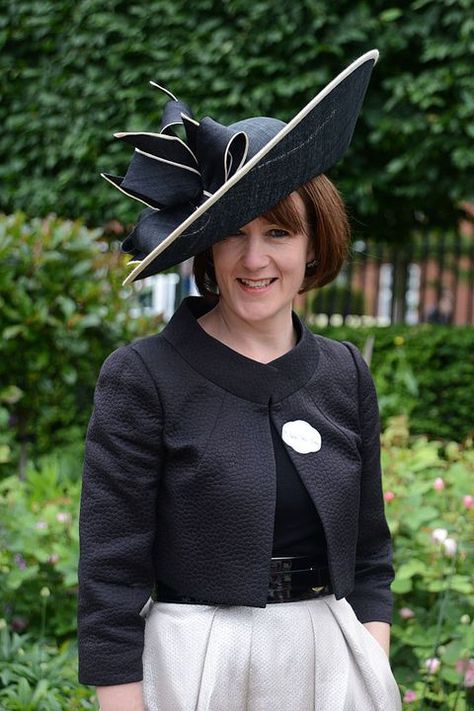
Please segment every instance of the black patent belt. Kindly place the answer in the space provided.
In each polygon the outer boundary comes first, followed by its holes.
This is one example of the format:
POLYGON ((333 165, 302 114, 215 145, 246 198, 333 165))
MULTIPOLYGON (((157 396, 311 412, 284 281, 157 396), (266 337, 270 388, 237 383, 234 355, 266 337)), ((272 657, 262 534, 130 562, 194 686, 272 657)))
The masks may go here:
MULTIPOLYGON (((268 593, 266 603, 288 602, 316 598, 332 594, 333 592, 330 582, 328 567, 319 565, 311 558, 299 556, 300 557, 280 557, 271 559, 268 593)), ((182 595, 160 581, 153 592, 152 597, 155 601, 213 605, 214 603, 210 601, 182 595)))

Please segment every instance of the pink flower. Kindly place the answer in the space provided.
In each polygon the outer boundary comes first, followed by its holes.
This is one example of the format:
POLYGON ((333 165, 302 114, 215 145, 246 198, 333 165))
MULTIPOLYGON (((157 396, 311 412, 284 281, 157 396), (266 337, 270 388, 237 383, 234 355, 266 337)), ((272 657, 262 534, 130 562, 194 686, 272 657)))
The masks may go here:
POLYGON ((467 670, 464 677, 464 685, 466 688, 470 688, 474 687, 474 660, 471 660, 467 670))
POLYGON ((52 553, 48 558, 48 562, 52 564, 56 564, 59 560, 59 555, 55 553, 52 553))
POLYGON ((407 607, 404 607, 399 610, 400 617, 405 620, 411 619, 411 618, 415 617, 415 615, 414 611, 407 607))
POLYGON ((434 489, 438 491, 442 490, 446 487, 445 486, 444 480, 440 477, 438 477, 434 480, 433 485, 434 489))
POLYGON ((440 661, 438 658, 434 657, 435 658, 429 658, 425 661, 425 665, 427 669, 430 674, 433 674, 437 672, 440 666, 440 661))
POLYGON ((409 703, 413 702, 417 700, 417 696, 416 692, 410 689, 407 689, 405 693, 403 698, 403 702, 409 703))
POLYGON ((457 544, 455 540, 452 538, 446 538, 443 542, 444 551, 446 556, 450 557, 454 557, 456 553, 457 548, 457 544))
POLYGON ((389 503, 390 502, 395 498, 395 494, 391 491, 386 491, 384 494, 384 498, 385 502, 389 503))
POLYGON ((35 528, 40 529, 47 529, 48 527, 48 526, 47 522, 42 521, 38 521, 35 525, 35 528))
POLYGON ((463 498, 463 504, 466 509, 470 509, 474 507, 474 496, 470 495, 465 495, 463 498))
POLYGON ((442 543, 447 537, 449 532, 445 529, 441 528, 437 528, 433 530, 431 535, 433 542, 438 542, 442 543))

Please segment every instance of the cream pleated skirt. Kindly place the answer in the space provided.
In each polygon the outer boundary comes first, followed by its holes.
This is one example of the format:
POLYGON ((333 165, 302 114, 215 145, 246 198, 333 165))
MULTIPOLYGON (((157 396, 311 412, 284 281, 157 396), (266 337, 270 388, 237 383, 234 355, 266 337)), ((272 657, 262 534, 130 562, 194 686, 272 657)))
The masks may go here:
POLYGON ((141 613, 145 620, 145 641, 143 655, 145 711, 401 711, 401 697, 384 650, 357 618, 352 608, 345 598, 338 600, 332 595, 323 597, 304 601, 270 604, 263 608, 243 606, 201 605, 149 601, 141 613))

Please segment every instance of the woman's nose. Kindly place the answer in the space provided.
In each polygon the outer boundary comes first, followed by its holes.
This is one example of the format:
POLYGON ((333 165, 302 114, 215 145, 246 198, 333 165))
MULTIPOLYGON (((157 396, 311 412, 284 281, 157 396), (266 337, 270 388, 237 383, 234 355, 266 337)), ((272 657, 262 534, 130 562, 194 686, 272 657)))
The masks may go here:
POLYGON ((268 265, 270 260, 267 252, 265 240, 260 237, 262 236, 255 234, 249 234, 244 237, 242 241, 241 264, 250 271, 255 271, 264 268, 268 265))

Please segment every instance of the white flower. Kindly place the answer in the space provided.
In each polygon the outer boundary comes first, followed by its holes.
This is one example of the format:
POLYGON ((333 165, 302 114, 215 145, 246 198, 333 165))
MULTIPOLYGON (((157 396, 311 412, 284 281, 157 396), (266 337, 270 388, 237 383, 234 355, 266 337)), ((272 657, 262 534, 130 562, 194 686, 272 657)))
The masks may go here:
POLYGON ((457 544, 455 540, 451 538, 447 538, 443 541, 443 545, 445 550, 445 555, 449 557, 454 557, 456 553, 457 549, 457 544))
POLYGON ((437 528, 433 530, 431 535, 433 542, 437 542, 442 543, 446 539, 448 535, 448 531, 445 529, 441 528, 437 528))
POLYGON ((58 522, 66 523, 70 522, 71 518, 71 515, 67 512, 59 512, 56 514, 56 518, 58 522))

